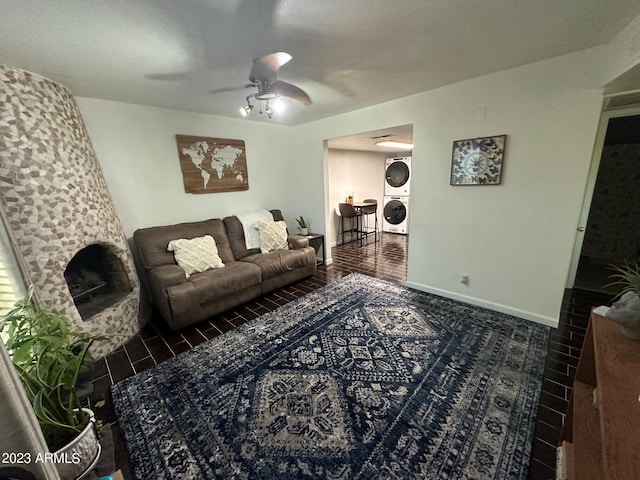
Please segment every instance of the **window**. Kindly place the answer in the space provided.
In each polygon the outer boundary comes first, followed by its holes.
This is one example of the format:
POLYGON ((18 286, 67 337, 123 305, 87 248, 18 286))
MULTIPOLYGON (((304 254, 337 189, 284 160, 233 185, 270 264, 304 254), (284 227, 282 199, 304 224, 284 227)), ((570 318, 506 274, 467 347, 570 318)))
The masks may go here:
POLYGON ((0 222, 0 315, 6 314, 14 305, 17 300, 23 296, 25 288, 20 273, 15 256, 10 244, 8 235, 3 223, 0 222))

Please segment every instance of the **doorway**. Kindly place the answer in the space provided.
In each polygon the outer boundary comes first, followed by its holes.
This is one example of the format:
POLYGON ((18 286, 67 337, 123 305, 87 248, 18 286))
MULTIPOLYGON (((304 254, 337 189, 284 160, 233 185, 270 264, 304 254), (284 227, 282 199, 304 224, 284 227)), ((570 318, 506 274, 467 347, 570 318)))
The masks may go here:
MULTIPOLYGON (((383 229, 384 209, 387 196, 385 189, 386 162, 388 158, 412 156, 411 150, 398 150, 398 145, 391 146, 377 145, 383 141, 392 140, 401 144, 409 144, 413 142, 413 124, 407 124, 328 139, 326 143, 326 157, 325 184, 328 201, 326 206, 327 232, 328 245, 335 246, 338 242, 338 233, 340 229, 341 217, 337 210, 339 203, 348 202, 348 196, 356 203, 372 199, 377 202, 377 217, 380 233, 383 229)), ((404 221, 408 223, 409 213, 407 209, 404 221)), ((369 218, 369 224, 375 220, 369 218)))
POLYGON ((579 254, 573 288, 615 294, 619 293, 621 287, 610 284, 614 281, 610 277, 614 272, 613 267, 635 262, 640 258, 640 181, 640 110, 632 114, 604 115, 601 126, 600 141, 597 145, 602 144, 599 164, 591 167, 598 170, 593 187, 593 193, 584 225, 584 234, 579 254))

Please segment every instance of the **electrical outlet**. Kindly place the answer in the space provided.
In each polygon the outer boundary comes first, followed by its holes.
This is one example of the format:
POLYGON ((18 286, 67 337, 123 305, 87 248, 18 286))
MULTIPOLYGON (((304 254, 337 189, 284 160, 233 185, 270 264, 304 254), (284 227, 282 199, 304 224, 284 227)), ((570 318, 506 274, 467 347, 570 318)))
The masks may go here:
POLYGON ((460 283, 465 284, 463 285, 468 285, 469 283, 469 276, 466 274, 462 274, 460 278, 460 283))

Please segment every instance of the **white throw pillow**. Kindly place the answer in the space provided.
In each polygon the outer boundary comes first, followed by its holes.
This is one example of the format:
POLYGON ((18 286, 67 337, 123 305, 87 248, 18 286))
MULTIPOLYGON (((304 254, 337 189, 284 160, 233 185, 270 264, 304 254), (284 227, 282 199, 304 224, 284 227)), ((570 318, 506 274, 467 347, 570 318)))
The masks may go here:
POLYGON ((180 239, 170 241, 166 250, 174 252, 175 259, 179 266, 183 268, 187 278, 193 273, 202 272, 210 269, 221 268, 225 266, 218 254, 218 250, 214 238, 210 235, 190 239, 180 239))
POLYGON ((288 250, 288 240, 286 223, 283 221, 273 221, 269 222, 261 221, 257 223, 259 233, 260 245, 261 253, 266 253, 277 250, 288 250))

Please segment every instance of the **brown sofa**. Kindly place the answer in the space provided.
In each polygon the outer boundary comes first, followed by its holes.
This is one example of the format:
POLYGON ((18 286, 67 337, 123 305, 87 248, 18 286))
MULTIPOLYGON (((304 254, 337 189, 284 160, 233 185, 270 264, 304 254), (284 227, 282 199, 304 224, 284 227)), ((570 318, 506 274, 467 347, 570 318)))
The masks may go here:
MULTIPOLYGON (((237 217, 231 216, 225 218, 138 229, 134 233, 134 240, 141 263, 147 275, 147 281, 153 303, 166 322, 174 331, 232 308, 270 291, 313 274, 316 270, 316 254, 314 248, 309 245, 306 237, 298 235, 288 235, 289 250, 280 250, 262 254, 259 249, 246 249, 242 225, 237 217), (211 234, 214 238, 225 267, 192 274, 187 280, 184 270, 176 263, 172 252, 167 251, 168 242, 182 238, 189 239, 211 234)), ((283 220, 281 210, 271 210, 275 221, 283 220)))

